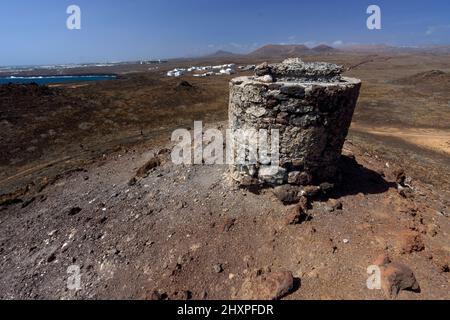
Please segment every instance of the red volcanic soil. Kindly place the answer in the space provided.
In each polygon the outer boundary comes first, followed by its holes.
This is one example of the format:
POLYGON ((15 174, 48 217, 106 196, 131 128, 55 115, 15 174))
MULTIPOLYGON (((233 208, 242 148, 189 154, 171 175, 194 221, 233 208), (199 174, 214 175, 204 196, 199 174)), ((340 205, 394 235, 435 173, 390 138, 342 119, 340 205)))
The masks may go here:
MULTIPOLYGON (((231 61, 227 59, 183 60, 170 63, 159 70, 125 74, 115 81, 46 87, 30 86, 0 86, 0 264, 0 299, 108 299, 121 298, 144 299, 253 299, 272 297, 287 299, 387 299, 385 291, 367 289, 367 270, 381 254, 388 255, 392 263, 386 266, 387 273, 402 269, 408 281, 413 273, 421 289, 400 291, 398 299, 450 299, 450 182, 450 158, 446 151, 450 145, 449 84, 441 79, 450 71, 449 56, 411 55, 349 55, 341 53, 307 56, 305 60, 323 60, 354 67, 346 74, 363 79, 360 99, 340 163, 340 177, 332 189, 309 194, 300 204, 284 205, 272 189, 250 190, 237 188, 228 178, 226 166, 177 166, 170 161, 171 132, 179 128, 192 128, 194 120, 203 120, 206 128, 227 129, 228 77, 196 78, 189 76, 178 79, 164 77, 165 71, 172 67, 231 61), (76 291, 67 287, 69 266, 80 267, 81 289, 76 291)), ((261 58, 239 57, 234 63, 257 63, 261 58)), ((305 48, 293 46, 278 60, 305 48)), ((269 46, 267 53, 277 52, 278 46, 269 46)))
POLYGON ((390 162, 381 156, 360 148, 348 140, 341 163, 342 180, 332 191, 308 199, 307 218, 292 222, 292 212, 297 206, 284 206, 269 189, 254 191, 236 188, 226 177, 226 166, 178 166, 172 165, 164 143, 155 149, 155 143, 122 149, 52 180, 38 192, 27 192, 15 201, 1 207, 0 269, 0 297, 4 299, 18 298, 27 299, 111 299, 259 299, 259 293, 247 289, 259 276, 286 271, 292 273, 296 284, 284 299, 385 299, 384 292, 366 288, 367 269, 380 254, 388 254, 391 260, 406 265, 411 269, 420 285, 421 293, 401 291, 399 299, 449 299, 450 290, 448 233, 450 229, 449 212, 439 189, 407 176, 408 188, 403 191, 397 185, 401 163, 390 162), (73 265, 81 268, 81 291, 67 290, 67 268, 73 265))

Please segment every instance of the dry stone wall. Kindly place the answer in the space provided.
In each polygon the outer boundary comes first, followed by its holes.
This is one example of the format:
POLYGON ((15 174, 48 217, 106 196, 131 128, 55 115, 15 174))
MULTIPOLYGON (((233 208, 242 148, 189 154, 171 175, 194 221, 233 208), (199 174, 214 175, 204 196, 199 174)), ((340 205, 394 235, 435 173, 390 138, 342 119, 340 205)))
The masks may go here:
MULTIPOLYGON (((341 76, 342 67, 326 63, 305 63, 299 59, 288 59, 281 63, 270 65, 266 63, 258 66, 255 71, 255 76, 234 78, 230 83, 229 121, 232 132, 241 129, 270 130, 275 129, 279 130, 279 166, 265 165, 261 163, 247 164, 232 164, 230 169, 232 178, 242 185, 280 185, 284 184, 305 185, 327 181, 335 176, 343 145, 349 129, 361 86, 361 80, 341 76)), ((238 140, 233 147, 232 152, 236 153, 239 146, 238 140)))

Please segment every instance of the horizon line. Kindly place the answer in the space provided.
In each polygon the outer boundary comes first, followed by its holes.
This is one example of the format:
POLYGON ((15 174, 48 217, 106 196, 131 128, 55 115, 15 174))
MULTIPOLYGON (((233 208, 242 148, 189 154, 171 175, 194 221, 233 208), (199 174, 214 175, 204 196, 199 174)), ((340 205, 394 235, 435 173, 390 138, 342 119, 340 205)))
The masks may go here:
POLYGON ((99 64, 118 64, 151 61, 168 61, 182 59, 186 59, 207 58, 217 53, 227 53, 233 55, 240 55, 242 56, 249 55, 254 52, 267 46, 304 46, 310 50, 314 49, 320 46, 327 46, 336 50, 354 47, 383 47, 402 49, 430 49, 444 47, 449 47, 449 54, 450 52, 450 44, 417 45, 401 45, 401 46, 383 43, 372 43, 368 44, 362 43, 349 43, 341 45, 332 45, 325 42, 317 42, 317 44, 312 46, 307 44, 305 43, 268 43, 248 52, 239 53, 224 49, 218 49, 214 51, 200 55, 189 55, 170 58, 150 58, 140 59, 140 58, 125 60, 107 61, 109 60, 97 61, 73 62, 58 63, 48 64, 50 63, 36 64, 4 65, 0 65, 0 69, 5 68, 18 67, 22 68, 31 67, 44 67, 67 66, 74 65, 72 66, 99 64))

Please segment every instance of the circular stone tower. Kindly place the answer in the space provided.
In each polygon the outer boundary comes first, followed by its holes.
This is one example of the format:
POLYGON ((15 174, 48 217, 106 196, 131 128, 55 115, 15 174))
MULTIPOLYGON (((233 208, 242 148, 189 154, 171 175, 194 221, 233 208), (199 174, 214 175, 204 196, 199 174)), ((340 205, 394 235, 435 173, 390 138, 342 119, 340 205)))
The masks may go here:
MULTIPOLYGON (((254 76, 234 78, 230 83, 229 119, 231 133, 244 130, 265 130, 269 133, 276 129, 279 135, 278 153, 279 161, 276 165, 259 162, 239 163, 233 162, 230 167, 231 177, 241 185, 268 185, 273 186, 286 184, 307 185, 331 181, 336 175, 338 161, 341 155, 343 145, 349 129, 361 86, 361 80, 341 76, 342 66, 325 63, 306 63, 296 58, 286 60, 279 64, 270 64, 264 63, 256 67, 254 76)), ((239 139, 234 139, 229 152, 235 157, 243 142, 239 139)))

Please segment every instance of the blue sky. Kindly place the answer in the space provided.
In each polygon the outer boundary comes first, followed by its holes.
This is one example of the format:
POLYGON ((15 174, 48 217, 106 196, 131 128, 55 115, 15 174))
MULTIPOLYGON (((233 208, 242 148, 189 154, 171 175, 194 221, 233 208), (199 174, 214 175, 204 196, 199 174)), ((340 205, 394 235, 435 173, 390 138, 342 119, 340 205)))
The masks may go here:
POLYGON ((450 0, 403 0, 387 1, 343 0, 339 1, 329 0, 290 0, 265 1, 245 0, 43 0, 0 0, 0 65, 17 65, 116 61, 201 55, 221 49, 236 52, 248 52, 267 43, 304 43, 311 45, 322 43, 333 44, 377 44, 382 43, 400 46, 416 46, 450 44, 450 0), (366 25, 366 9, 371 4, 380 5, 382 12, 382 30, 367 30, 366 25), (82 14, 81 30, 70 30, 66 29, 67 7, 72 4, 80 6, 82 14))

